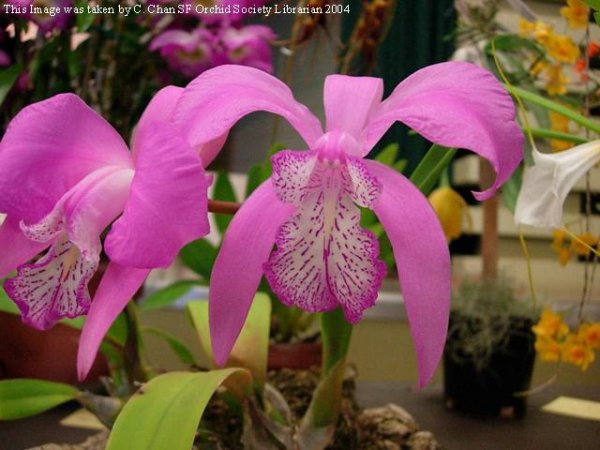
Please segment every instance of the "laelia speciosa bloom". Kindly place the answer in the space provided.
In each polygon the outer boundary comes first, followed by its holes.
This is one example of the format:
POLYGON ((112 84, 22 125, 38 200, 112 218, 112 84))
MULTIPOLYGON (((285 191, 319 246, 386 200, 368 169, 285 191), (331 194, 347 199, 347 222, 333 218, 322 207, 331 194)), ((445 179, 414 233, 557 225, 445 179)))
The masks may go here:
POLYGON ((526 170, 516 206, 515 213, 515 223, 520 224, 525 224, 547 229, 560 228, 564 225, 562 220, 563 206, 565 199, 577 181, 589 170, 600 161, 600 140, 596 140, 558 153, 546 154, 533 149, 534 165, 526 170))
POLYGON ((226 63, 243 65, 256 68, 269 73, 273 72, 271 42, 276 36, 272 29, 266 26, 260 25, 249 25, 239 28, 230 27, 224 30, 221 36, 222 45, 225 50, 225 57, 226 63))
POLYGON ((16 270, 16 275, 5 282, 6 292, 19 307, 24 322, 38 329, 47 329, 62 318, 89 314, 81 336, 78 363, 80 378, 87 374, 104 335, 113 321, 140 286, 151 269, 169 265, 184 244, 208 232, 206 191, 209 184, 199 157, 162 118, 169 115, 180 93, 180 89, 168 87, 157 93, 137 126, 131 153, 117 132, 76 95, 62 94, 26 107, 12 120, 0 145, 0 212, 8 214, 0 229, 0 279, 16 270), (92 302, 86 284, 98 268, 102 246, 100 236, 109 228, 103 247, 110 261, 92 302), (39 259, 30 262, 37 254, 46 251, 39 259))
POLYGON ((198 28, 192 31, 178 30, 167 30, 157 36, 150 44, 149 49, 152 51, 158 51, 162 57, 166 60, 171 70, 178 72, 187 77, 191 78, 196 76, 209 68, 214 66, 215 50, 217 40, 209 30, 205 28, 198 28))
POLYGON ((503 88, 489 72, 468 63, 444 63, 422 69, 405 80, 383 101, 383 81, 376 78, 332 75, 326 78, 324 93, 326 127, 324 132, 318 119, 304 106, 296 101, 288 87, 276 78, 258 70, 237 66, 222 66, 206 72, 188 85, 175 111, 175 120, 188 142, 195 146, 224 135, 240 118, 254 111, 268 111, 284 117, 301 135, 309 149, 305 151, 282 150, 273 157, 273 175, 247 199, 230 224, 212 272, 210 291, 210 324, 213 349, 217 364, 224 364, 242 326, 254 294, 264 273, 281 302, 314 312, 341 307, 348 322, 357 323, 365 309, 373 305, 386 267, 378 258, 378 244, 373 234, 361 228, 359 206, 373 209, 392 243, 404 300, 417 352, 421 385, 429 381, 442 352, 446 333, 451 286, 449 253, 444 233, 427 199, 403 176, 386 166, 364 158, 395 121, 402 121, 432 141, 448 147, 469 148, 489 160, 497 173, 496 181, 487 191, 474 194, 481 199, 488 198, 511 174, 522 158, 522 135, 514 119, 515 112, 512 101, 503 88))

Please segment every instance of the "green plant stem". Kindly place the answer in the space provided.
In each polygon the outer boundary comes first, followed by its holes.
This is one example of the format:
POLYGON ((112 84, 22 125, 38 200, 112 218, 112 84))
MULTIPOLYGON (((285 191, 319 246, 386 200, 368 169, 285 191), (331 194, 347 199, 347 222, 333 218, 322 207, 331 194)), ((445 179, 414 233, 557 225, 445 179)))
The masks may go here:
POLYGON ((518 87, 505 85, 505 87, 514 97, 518 97, 525 101, 539 106, 551 111, 557 112, 585 128, 597 134, 600 134, 600 122, 588 118, 579 113, 556 102, 539 95, 518 87))
POLYGON ((582 137, 574 135, 568 133, 560 132, 548 129, 540 128, 530 128, 524 127, 523 130, 526 133, 531 133, 531 135, 537 138, 553 139, 571 142, 577 144, 583 144, 588 142, 588 140, 582 137))
POLYGON ((428 195, 432 191, 439 179, 441 175, 451 162, 457 151, 456 149, 448 148, 434 144, 429 150, 411 175, 410 179, 421 191, 424 195, 428 195))
POLYGON ((322 377, 327 376, 331 370, 337 363, 346 358, 350 342, 352 331, 352 325, 347 322, 340 307, 335 310, 321 314, 321 327, 323 348, 322 377))
POLYGON ((144 382, 149 380, 149 372, 148 367, 142 355, 142 342, 141 329, 137 305, 134 301, 130 301, 125 310, 125 315, 127 322, 127 335, 124 350, 124 367, 130 387, 135 389, 136 382, 144 382))

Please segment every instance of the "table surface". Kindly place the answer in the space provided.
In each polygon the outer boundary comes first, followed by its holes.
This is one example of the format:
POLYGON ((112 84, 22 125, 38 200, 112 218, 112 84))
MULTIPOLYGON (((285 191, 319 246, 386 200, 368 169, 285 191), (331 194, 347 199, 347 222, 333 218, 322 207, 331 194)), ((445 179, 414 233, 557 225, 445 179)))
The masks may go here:
MULTIPOLYGON (((378 406, 393 402, 403 407, 412 414, 422 428, 433 432, 445 450, 463 450, 470 447, 477 450, 584 450, 600 448, 600 422, 580 419, 543 412, 540 407, 559 396, 564 395, 585 399, 600 401, 600 388, 552 385, 529 397, 527 415, 521 419, 483 419, 470 417, 446 410, 444 406, 440 387, 433 387, 419 392, 403 384, 391 383, 359 383, 358 400, 362 406, 378 406)), ((75 409, 76 405, 70 404, 55 409, 37 417, 14 421, 0 422, 0 450, 20 450, 50 442, 79 443, 95 432, 57 426, 58 421, 75 409)))

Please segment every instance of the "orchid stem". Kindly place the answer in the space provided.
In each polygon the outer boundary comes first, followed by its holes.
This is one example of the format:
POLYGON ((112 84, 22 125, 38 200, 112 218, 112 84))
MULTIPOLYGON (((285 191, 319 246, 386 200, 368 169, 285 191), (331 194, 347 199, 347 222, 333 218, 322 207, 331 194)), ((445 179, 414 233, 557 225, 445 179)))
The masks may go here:
POLYGON ((570 142, 577 144, 583 144, 588 142, 588 139, 568 133, 560 132, 548 129, 540 128, 530 128, 524 127, 523 130, 526 133, 531 133, 532 136, 537 138, 552 139, 570 142))
POLYGON ((124 351, 124 364, 130 386, 135 389, 136 382, 143 382, 148 381, 149 377, 148 367, 143 358, 142 349, 142 344, 141 329, 137 305, 132 299, 128 304, 125 310, 125 315, 127 322, 127 336, 124 351))
POLYGON ((208 211, 213 213, 222 214, 234 215, 241 207, 241 203, 235 202, 224 201, 216 200, 212 200, 208 199, 208 211))
POLYGON ((322 376, 326 376, 340 361, 346 358, 350 342, 352 331, 352 325, 347 322, 341 309, 337 308, 336 310, 328 312, 322 314, 321 319, 321 323, 323 350, 322 376))

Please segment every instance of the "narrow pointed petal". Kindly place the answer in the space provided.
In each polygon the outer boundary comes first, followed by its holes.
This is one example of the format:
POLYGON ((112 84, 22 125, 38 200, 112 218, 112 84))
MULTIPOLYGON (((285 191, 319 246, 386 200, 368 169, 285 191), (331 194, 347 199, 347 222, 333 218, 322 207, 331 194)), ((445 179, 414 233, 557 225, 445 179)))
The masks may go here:
POLYGON ((142 268, 166 267, 171 263, 181 248, 189 242, 209 233, 207 189, 210 182, 204 173, 199 156, 186 145, 175 128, 166 124, 155 122, 154 126, 140 129, 137 134, 136 143, 138 147, 135 173, 131 186, 130 195, 123 214, 113 225, 105 242, 105 249, 111 260, 121 265, 142 268))
POLYGON ((7 294, 18 306, 24 323, 37 329, 44 330, 51 328, 55 323, 64 318, 73 318, 85 314, 89 309, 90 301, 87 285, 97 268, 99 258, 84 258, 76 247, 69 241, 65 235, 49 248, 48 253, 33 264, 26 264, 19 267, 16 276, 7 280, 4 285, 7 294))
POLYGON ((124 267, 112 262, 108 266, 95 295, 80 337, 77 362, 79 380, 84 381, 94 361, 99 348, 104 337, 113 322, 140 288, 148 274, 150 270, 124 267))
POLYGON ((221 366, 225 364, 243 325, 263 274, 263 266, 267 261, 272 250, 277 231, 281 225, 293 212, 294 208, 279 201, 273 190, 271 180, 268 179, 246 200, 231 222, 224 237, 220 251, 213 268, 209 293, 209 319, 212 346, 216 363, 221 366))
POLYGON ((432 142, 443 146, 469 149, 488 160, 496 173, 496 180, 485 192, 473 192, 477 199, 483 200, 490 197, 508 179, 523 158, 523 135, 515 119, 515 108, 511 97, 491 73, 473 64, 458 62, 446 62, 421 69, 400 83, 372 116, 371 121, 365 130, 365 150, 369 151, 395 121, 401 121, 432 142))
POLYGON ((48 213, 63 194, 88 174, 99 168, 112 165, 132 168, 132 163, 127 147, 116 131, 103 119, 76 96, 71 94, 61 94, 47 100, 33 104, 25 108, 12 120, 0 145, 0 211, 23 219, 28 223, 35 223, 48 213))
MULTIPOLYGON (((350 134, 359 142, 363 129, 368 122, 373 111, 381 102, 383 94, 383 79, 368 77, 354 77, 339 75, 330 75, 325 79, 324 98, 327 131, 339 130, 350 134)), ((363 148, 366 143, 358 142, 363 148)))
POLYGON ((559 228, 563 226, 562 219, 564 201, 575 184, 583 175, 600 161, 600 141, 596 140, 558 153, 544 154, 534 149, 533 153, 535 165, 527 169, 524 176, 515 211, 515 223, 520 224, 525 224, 548 229, 559 228))
POLYGON ((137 133, 142 129, 146 127, 152 127, 154 122, 171 122, 173 118, 173 114, 177 103, 183 94, 184 88, 173 86, 166 86, 157 92, 147 106, 142 115, 134 131, 132 138, 132 151, 134 160, 136 159, 138 147, 135 142, 137 133))
POLYGON ((243 117, 253 112, 264 111, 280 115, 289 121, 307 143, 309 147, 322 135, 322 129, 318 120, 306 107, 295 100, 291 91, 285 84, 276 78, 260 70, 250 67, 231 65, 222 65, 207 71, 200 75, 187 86, 175 113, 176 122, 183 131, 186 139, 193 147, 212 141, 225 134, 243 117))
POLYGON ((391 242, 397 267, 400 284, 416 351, 419 371, 419 385, 424 386, 429 382, 442 355, 447 332, 451 290, 451 276, 450 257, 445 237, 435 213, 427 200, 418 189, 405 178, 388 167, 374 161, 364 161, 370 171, 383 185, 382 192, 373 209, 381 222, 391 242))
POLYGON ((15 220, 11 216, 7 216, 0 227, 0 249, 2 249, 0 255, 0 278, 4 278, 18 266, 25 263, 49 246, 50 244, 33 241, 27 238, 23 233, 19 225, 19 220, 15 220))

